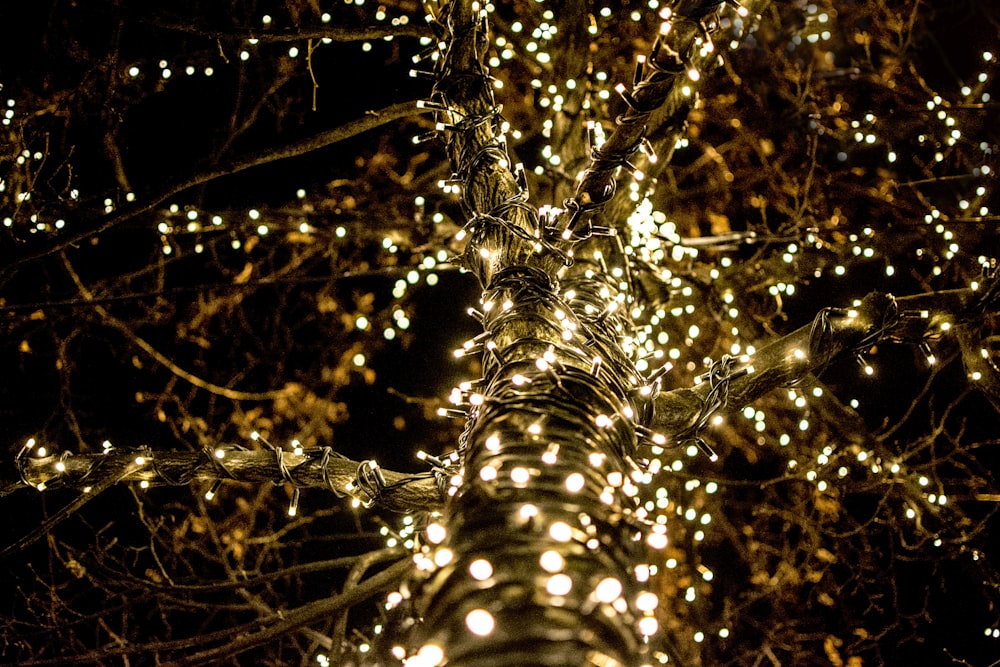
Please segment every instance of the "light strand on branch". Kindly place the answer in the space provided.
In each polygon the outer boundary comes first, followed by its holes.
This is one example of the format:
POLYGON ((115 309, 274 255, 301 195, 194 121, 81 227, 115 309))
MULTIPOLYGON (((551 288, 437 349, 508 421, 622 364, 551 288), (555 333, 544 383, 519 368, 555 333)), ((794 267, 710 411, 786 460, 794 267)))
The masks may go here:
POLYGON ((213 482, 205 497, 212 500, 222 481, 290 483, 296 488, 324 488, 342 496, 359 489, 348 487, 354 483, 363 493, 354 494, 360 503, 374 504, 366 483, 371 475, 363 470, 374 465, 380 479, 379 490, 373 495, 380 507, 396 511, 433 510, 438 508, 442 500, 438 478, 447 475, 441 467, 425 473, 405 474, 379 468, 374 462, 356 462, 345 458, 328 447, 298 448, 291 452, 276 448, 254 451, 233 447, 207 448, 199 452, 156 452, 146 447, 130 451, 107 446, 100 454, 74 454, 67 452, 57 456, 29 441, 15 460, 13 470, 4 470, 0 476, 0 494, 5 495, 20 488, 31 487, 41 490, 57 488, 74 488, 90 494, 108 476, 115 477, 129 466, 135 466, 120 477, 120 481, 137 482, 144 488, 156 485, 181 486, 200 481, 213 482), (367 480, 358 485, 359 477, 367 480))
POLYGON ((307 139, 284 146, 231 159, 224 164, 197 173, 181 181, 169 184, 159 191, 130 201, 127 206, 86 219, 79 228, 47 240, 44 246, 21 250, 0 272, 0 285, 4 284, 17 268, 24 264, 47 256, 111 229, 143 213, 150 211, 169 198, 191 188, 209 181, 267 163, 300 155, 322 148, 396 120, 420 113, 414 102, 402 102, 377 111, 370 111, 361 117, 307 139))
MULTIPOLYGON (((726 383, 727 403, 733 407, 740 408, 775 388, 796 386, 808 376, 819 372, 835 358, 851 354, 860 355, 884 340, 921 346, 955 327, 963 331, 980 321, 986 311, 997 307, 997 274, 987 272, 985 284, 977 289, 954 290, 900 297, 873 292, 849 308, 827 308, 820 311, 811 323, 740 358, 726 383)), ((659 394, 656 399, 656 414, 652 427, 672 439, 697 431, 714 386, 709 382, 690 389, 685 388, 659 394)), ((985 358, 979 345, 970 354, 985 358)), ((987 379, 984 374, 969 377, 974 381, 987 379)), ((714 406, 717 411, 724 403, 714 406)))
POLYGON ((617 188, 616 173, 623 167, 634 173, 637 180, 642 180, 644 176, 632 162, 633 156, 641 151, 650 165, 658 162, 657 154, 647 137, 647 127, 654 113, 661 109, 668 100, 675 100, 670 110, 671 124, 677 134, 682 130, 688 113, 697 99, 695 85, 718 62, 713 37, 724 29, 723 14, 727 12, 744 19, 751 11, 736 1, 716 2, 699 0, 688 2, 678 2, 660 11, 660 17, 664 19, 648 57, 642 55, 637 62, 631 92, 620 82, 615 89, 628 106, 627 111, 615 120, 615 130, 602 144, 591 126, 591 165, 582 175, 574 196, 562 203, 567 212, 562 225, 563 234, 572 233, 587 214, 601 210, 613 197, 617 188))
POLYGON ((696 379, 696 383, 708 382, 708 391, 704 399, 703 404, 695 421, 691 426, 675 436, 676 442, 681 445, 689 441, 693 443, 713 462, 718 460, 718 455, 699 434, 706 427, 710 418, 714 413, 728 404, 729 398, 729 388, 731 380, 754 371, 753 366, 747 366, 737 371, 733 369, 738 359, 724 354, 719 360, 713 362, 708 372, 696 379))

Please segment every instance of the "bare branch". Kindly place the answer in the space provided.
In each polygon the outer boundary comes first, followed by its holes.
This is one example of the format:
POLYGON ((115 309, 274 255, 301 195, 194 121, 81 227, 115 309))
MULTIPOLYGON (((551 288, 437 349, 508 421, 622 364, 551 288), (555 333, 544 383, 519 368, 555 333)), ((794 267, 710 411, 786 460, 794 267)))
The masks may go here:
POLYGON ((329 25, 314 27, 299 27, 277 30, 268 30, 236 27, 219 29, 209 29, 193 24, 156 19, 143 21, 158 28, 204 37, 214 40, 254 40, 260 43, 279 43, 309 40, 329 40, 335 42, 351 42, 381 39, 389 37, 434 37, 433 33, 427 25, 415 21, 402 24, 393 24, 347 27, 329 25))
POLYGON ((101 660, 117 656, 126 656, 161 653, 191 647, 193 642, 205 643, 228 638, 236 638, 220 646, 191 655, 179 660, 159 663, 165 665, 198 665, 210 663, 225 657, 238 654, 295 630, 329 615, 349 608, 373 596, 391 589, 413 568, 412 560, 406 558, 385 569, 362 583, 337 595, 305 604, 293 610, 276 612, 269 617, 216 633, 199 636, 196 641, 189 638, 131 646, 127 645, 99 650, 84 654, 41 660, 21 661, 22 665, 36 667, 55 665, 95 664, 101 660))
POLYGON ((24 253, 10 261, 0 272, 0 285, 22 265, 57 252, 93 236, 109 230, 141 214, 152 210, 167 199, 183 191, 221 177, 241 172, 254 167, 305 154, 331 145, 398 119, 423 113, 412 100, 395 104, 377 111, 368 111, 364 116, 312 137, 277 148, 254 152, 232 160, 223 162, 170 185, 159 192, 137 199, 136 203, 121 207, 112 214, 95 219, 82 221, 78 231, 56 238, 44 247, 24 253))

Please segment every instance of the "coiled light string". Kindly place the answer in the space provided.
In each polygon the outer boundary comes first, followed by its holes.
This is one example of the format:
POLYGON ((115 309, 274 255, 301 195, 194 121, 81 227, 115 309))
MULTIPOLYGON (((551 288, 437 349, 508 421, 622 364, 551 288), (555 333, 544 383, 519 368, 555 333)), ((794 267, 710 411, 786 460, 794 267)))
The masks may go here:
MULTIPOLYGON (((523 203, 528 195, 501 137, 505 127, 480 58, 486 34, 485 15, 474 2, 448 4, 438 21, 452 32, 443 57, 438 60, 438 82, 432 104, 446 120, 441 123, 456 173, 445 185, 460 194, 469 222, 462 235, 470 240, 461 261, 485 286, 477 312, 485 332, 465 345, 460 354, 483 354, 483 379, 458 391, 456 399, 470 421, 460 445, 462 471, 453 478, 446 518, 427 528, 427 543, 414 559, 423 576, 389 599, 412 623, 411 600, 423 622, 388 652, 412 667, 450 662, 466 665, 537 664, 543 655, 562 664, 632 665, 657 629, 656 596, 644 587, 650 571, 639 545, 643 535, 652 547, 665 546, 663 525, 648 526, 635 498, 645 473, 636 458, 637 433, 652 413, 651 401, 665 366, 652 381, 642 377, 619 341, 629 329, 629 281, 612 280, 599 250, 616 252, 620 245, 599 242, 612 231, 589 222, 614 191, 604 181, 644 144, 642 119, 658 102, 638 85, 634 113, 620 120, 620 131, 593 155, 598 168, 563 211, 546 210, 544 216, 523 203)), ((722 3, 693 3, 685 10, 695 24, 722 7, 722 3)), ((668 95, 671 85, 656 86, 659 94, 668 95)))

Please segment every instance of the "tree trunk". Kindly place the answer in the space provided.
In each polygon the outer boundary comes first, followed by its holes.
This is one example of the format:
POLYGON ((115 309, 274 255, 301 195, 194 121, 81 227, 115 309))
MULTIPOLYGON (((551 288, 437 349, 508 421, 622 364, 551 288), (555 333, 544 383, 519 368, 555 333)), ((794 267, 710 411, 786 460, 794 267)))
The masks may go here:
MULTIPOLYGON (((423 574, 409 592, 421 622, 408 641, 416 651, 408 665, 635 665, 642 659, 649 635, 656 633, 656 595, 644 589, 649 576, 643 537, 653 546, 665 545, 664 526, 647 526, 635 497, 644 472, 635 461, 638 443, 652 417, 655 379, 641 376, 622 344, 629 340, 631 296, 622 244, 598 236, 591 215, 613 196, 617 172, 641 147, 647 118, 682 83, 696 79, 692 60, 697 41, 724 3, 684 2, 675 11, 672 32, 661 31, 647 74, 625 98, 631 109, 595 156, 573 199, 549 218, 530 205, 504 141, 502 124, 481 59, 488 43, 485 14, 462 0, 449 4, 440 18, 452 36, 441 65, 433 105, 439 109, 468 221, 469 244, 461 261, 484 285, 480 313, 484 330, 469 351, 483 353, 483 378, 463 396, 471 419, 460 448, 462 471, 453 480, 445 519, 427 530, 430 545, 416 563, 423 574)), ((400 645, 393 650, 401 658, 407 651, 400 645)))

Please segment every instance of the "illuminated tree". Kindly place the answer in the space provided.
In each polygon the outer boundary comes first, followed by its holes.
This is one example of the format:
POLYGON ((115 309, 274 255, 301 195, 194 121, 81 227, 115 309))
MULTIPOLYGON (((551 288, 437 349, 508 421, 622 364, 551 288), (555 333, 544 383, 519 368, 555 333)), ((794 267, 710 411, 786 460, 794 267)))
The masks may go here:
POLYGON ((220 12, 196 2, 167 10, 61 7, 28 20, 6 88, 2 300, 10 440, 2 502, 22 510, 3 554, 17 574, 5 590, 4 659, 26 664, 137 661, 374 664, 892 664, 903 660, 968 661, 997 650, 997 577, 990 564, 1000 349, 995 217, 988 207, 996 142, 991 83, 996 9, 867 3, 685 2, 618 7, 569 1, 495 6, 462 1, 425 7, 297 4, 220 12), (459 346, 449 367, 439 351, 459 346))

